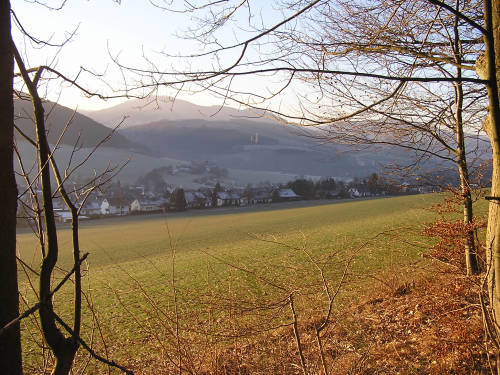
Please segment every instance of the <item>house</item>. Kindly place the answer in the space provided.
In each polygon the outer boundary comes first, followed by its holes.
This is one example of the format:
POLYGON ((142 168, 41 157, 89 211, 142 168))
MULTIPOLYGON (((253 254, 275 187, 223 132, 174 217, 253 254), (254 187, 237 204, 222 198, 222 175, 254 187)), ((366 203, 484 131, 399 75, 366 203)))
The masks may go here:
POLYGON ((280 201, 294 201, 302 199, 302 196, 296 194, 293 190, 288 188, 283 188, 285 189, 279 189, 278 192, 280 201))
POLYGON ((163 207, 165 203, 166 202, 158 200, 154 201, 145 200, 139 199, 135 199, 130 205, 130 212, 140 213, 147 212, 159 212, 163 210, 163 207))
POLYGON ((186 202, 188 208, 204 208, 211 207, 212 204, 210 199, 203 193, 198 191, 194 191, 192 192, 188 191, 184 193, 186 202))
POLYGON ((72 217, 71 212, 67 210, 55 209, 54 210, 54 215, 56 220, 62 223, 70 222, 72 221, 72 217))
MULTIPOLYGON (((434 192, 439 191, 435 186, 419 186, 418 188, 418 192, 421 193, 430 193, 434 192)), ((471 184, 471 188, 475 188, 472 186, 475 184, 471 184)))
MULTIPOLYGON (((54 213, 56 220, 62 223, 72 222, 72 215, 70 211, 66 210, 54 209, 54 213)), ((91 219, 87 216, 83 215, 79 215, 77 220, 84 220, 91 219)))
MULTIPOLYGON (((55 210, 67 210, 67 207, 63 199, 59 197, 54 197, 52 202, 54 211, 55 210)), ((40 195, 39 200, 40 203, 42 200, 40 195)))
POLYGON ((343 193, 342 189, 338 188, 339 189, 332 189, 325 191, 324 198, 329 199, 335 199, 342 198, 343 193))
POLYGON ((419 192, 417 187, 416 187, 408 182, 403 182, 400 187, 402 192, 406 194, 416 194, 419 192))
POLYGON ((239 200, 238 201, 238 206, 239 206, 243 207, 248 205, 249 204, 249 200, 248 197, 244 196, 240 196, 239 200))
POLYGON ((349 187, 348 192, 352 198, 370 197, 373 196, 373 195, 368 187, 364 185, 361 185, 357 186, 349 187))
POLYGON ((251 204, 262 204, 271 203, 272 201, 272 197, 270 192, 266 191, 258 191, 254 193, 254 194, 249 200, 250 205, 251 204))
POLYGON ((229 192, 218 192, 217 195, 217 207, 230 206, 238 206, 240 202, 240 198, 241 198, 238 194, 229 192))
POLYGON ((357 198, 361 197, 361 193, 358 189, 354 187, 350 187, 348 190, 348 192, 352 199, 353 198, 357 198))
POLYGON ((101 204, 101 214, 104 215, 119 215, 117 216, 128 215, 130 212, 130 208, 128 204, 126 204, 124 199, 116 198, 104 198, 101 204))
POLYGON ((97 216, 101 215, 101 207, 97 200, 91 199, 92 200, 88 199, 90 200, 85 201, 83 205, 80 209, 80 214, 86 216, 97 216))

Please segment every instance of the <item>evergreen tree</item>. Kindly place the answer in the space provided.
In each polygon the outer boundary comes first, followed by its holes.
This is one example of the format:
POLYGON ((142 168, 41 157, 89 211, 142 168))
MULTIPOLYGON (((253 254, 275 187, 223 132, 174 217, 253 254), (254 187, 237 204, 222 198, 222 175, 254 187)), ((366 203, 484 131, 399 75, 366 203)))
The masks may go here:
POLYGON ((187 203, 185 199, 185 193, 183 189, 181 188, 176 188, 172 193, 170 199, 170 203, 172 208, 177 211, 182 211, 186 210, 187 206, 187 203))

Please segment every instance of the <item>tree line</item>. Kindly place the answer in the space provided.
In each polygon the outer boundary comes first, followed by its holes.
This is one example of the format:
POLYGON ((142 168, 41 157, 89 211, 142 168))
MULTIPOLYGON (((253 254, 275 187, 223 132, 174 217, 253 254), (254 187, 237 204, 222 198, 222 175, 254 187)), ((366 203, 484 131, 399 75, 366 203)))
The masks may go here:
MULTIPOLYGON (((184 91, 190 83, 192 91, 206 90, 235 103, 262 109, 281 120, 319 128, 318 139, 324 142, 400 147, 415 155, 415 163, 400 168, 414 168, 429 158, 439 158, 453 163, 458 173, 464 225, 468 228, 465 250, 465 274, 469 276, 483 272, 487 297, 483 312, 488 335, 495 344, 497 363, 500 363, 500 97, 500 0, 413 0, 409 1, 377 0, 372 2, 303 0, 282 4, 283 18, 276 23, 251 25, 254 35, 232 43, 221 42, 216 31, 230 24, 229 20, 244 10, 252 14, 251 0, 233 2, 214 2, 196 6, 186 3, 184 11, 198 15, 199 26, 190 29, 191 35, 201 40, 216 65, 198 64, 203 69, 179 72, 159 69, 153 62, 148 69, 126 66, 116 57, 113 62, 125 72, 136 76, 139 85, 131 87, 128 83, 121 93, 110 93, 107 97, 143 95, 164 86, 184 91), (487 135, 492 153, 492 187, 486 198, 489 202, 486 248, 481 254, 474 237, 470 174, 472 154, 466 147, 466 138, 483 130, 487 135), (281 84, 266 91, 249 92, 237 84, 241 77, 276 74, 281 84), (297 85, 309 88, 298 91, 299 109, 287 111, 268 105, 270 100, 297 85), (228 65, 227 51, 234 57, 228 65)), ((19 20, 23 15, 13 15, 9 0, 0 0, 0 202, 2 207, 0 241, 4 245, 0 254, 0 368, 7 374, 22 374, 20 321, 27 315, 20 315, 17 274, 16 237, 16 207, 19 195, 28 194, 33 197, 32 211, 37 223, 36 230, 42 255, 37 292, 40 300, 24 314, 38 313, 44 339, 55 356, 54 374, 68 374, 80 344, 90 351, 80 336, 82 302, 80 265, 87 255, 80 253, 78 237, 78 210, 73 203, 72 195, 82 192, 66 191, 64 183, 72 171, 66 168, 62 174, 53 158, 54 149, 47 143, 44 107, 39 90, 44 83, 56 81, 75 86, 88 95, 105 97, 85 88, 80 81, 80 74, 73 79, 51 66, 27 66, 29 61, 18 49, 11 35, 12 20, 31 42, 44 48, 65 46, 29 35, 19 20), (59 251, 52 204, 54 184, 73 215, 73 245, 74 263, 65 280, 73 278, 74 294, 72 323, 68 324, 57 315, 53 307, 53 296, 61 286, 53 284, 53 272, 57 265, 59 251), (15 126, 13 103, 14 95, 29 100, 33 103, 33 125, 37 130, 35 139, 27 138, 37 152, 36 178, 23 174, 27 186, 18 193, 13 165, 16 154, 14 132, 26 138, 15 126), (39 201, 36 186, 43 192, 39 201)), ((84 196, 99 188, 107 177, 99 174, 90 180, 84 196)), ((182 58, 198 59, 201 55, 191 54, 182 58)), ((311 186, 301 181, 305 193, 311 186)), ((55 10, 65 5, 64 0, 55 10)))

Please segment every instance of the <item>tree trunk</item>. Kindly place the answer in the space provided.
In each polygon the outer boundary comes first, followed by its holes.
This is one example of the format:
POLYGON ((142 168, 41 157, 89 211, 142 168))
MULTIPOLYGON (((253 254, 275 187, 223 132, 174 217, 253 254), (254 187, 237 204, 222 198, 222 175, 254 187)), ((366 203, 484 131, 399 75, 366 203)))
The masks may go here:
POLYGON ((465 250, 466 271, 468 276, 479 273, 479 267, 478 263, 474 232, 472 228, 473 218, 472 198, 471 196, 470 183, 466 156, 462 117, 463 95, 461 83, 457 83, 457 106, 456 121, 457 155, 457 163, 459 174, 461 194, 463 201, 463 221, 466 229, 464 246, 465 250))
MULTIPOLYGON (((19 315, 19 301, 17 277, 16 248, 16 222, 17 200, 17 187, 14 175, 13 160, 13 118, 14 114, 13 103, 13 57, 11 47, 10 0, 0 0, 0 182, 0 205, 2 212, 0 218, 0 327, 2 327, 19 315)), ((22 373, 22 365, 20 331, 20 325, 16 324, 0 337, 0 367, 2 374, 11 375, 18 375, 22 373)))
POLYGON ((43 103, 37 91, 37 83, 43 71, 42 67, 38 69, 32 82, 21 56, 12 42, 12 50, 19 69, 30 95, 32 101, 36 132, 36 140, 42 196, 46 241, 46 250, 42 261, 39 279, 39 296, 40 300, 39 315, 44 338, 54 354, 55 360, 55 366, 52 372, 53 375, 65 375, 69 373, 78 346, 73 339, 67 339, 57 326, 54 311, 51 290, 51 282, 54 269, 57 263, 59 250, 57 236, 57 231, 53 206, 50 170, 50 160, 51 154, 46 135, 45 118, 43 103))
POLYGON ((489 137, 492 149, 493 170, 488 219, 488 224, 486 240, 486 253, 487 259, 491 268, 488 283, 491 301, 495 319, 497 323, 497 332, 499 328, 498 323, 500 320, 500 138, 500 99, 499 101, 500 80, 500 0, 484 0, 485 28, 487 32, 485 36, 485 54, 488 84, 487 85, 489 100, 489 118, 486 122, 486 130, 489 137))
MULTIPOLYGON (((464 97, 462 79, 462 69, 458 66, 456 74, 457 80, 455 87, 455 129, 457 146, 456 155, 457 159, 456 162, 458 167, 461 191, 463 202, 463 210, 464 214, 463 221, 467 229, 465 235, 465 251, 466 271, 468 276, 479 272, 476 247, 474 237, 474 232, 472 228, 473 216, 472 202, 468 169, 465 147, 465 140, 463 128, 463 105, 464 97)), ((458 29, 458 17, 455 18, 455 43, 454 47, 455 53, 455 60, 459 65, 463 59, 460 50, 460 39, 458 29)), ((459 2, 457 1, 456 11, 459 11, 459 2)))
POLYGON ((460 179, 460 184, 463 201, 463 221, 466 227, 465 240, 465 255, 467 275, 477 274, 479 270, 475 240, 474 230, 472 229, 473 217, 472 198, 469 183, 467 164, 465 162, 458 164, 460 179))
MULTIPOLYGON (((472 201, 471 194, 467 160, 466 156, 463 118, 464 90, 463 92, 462 71, 461 64, 463 63, 462 46, 460 38, 459 25, 459 17, 455 15, 454 30, 454 57, 457 64, 456 73, 457 82, 455 84, 455 130, 457 146, 456 152, 460 183, 461 193, 463 201, 463 221, 466 229, 464 246, 465 250, 465 259, 467 275, 477 274, 479 270, 475 240, 474 235, 474 230, 472 229, 473 217, 472 201)), ((455 10, 460 13, 460 0, 456 0, 455 10)))
POLYGON ((59 349, 56 358, 54 367, 52 371, 51 375, 65 375, 69 374, 72 368, 73 362, 78 345, 74 344, 71 338, 63 339, 63 343, 59 349))
POLYGON ((38 152, 43 203, 47 244, 46 255, 42 261, 40 275, 39 288, 41 305, 39 311, 40 320, 44 337, 52 350, 56 360, 52 375, 65 375, 69 374, 78 345, 71 339, 66 339, 57 326, 55 317, 51 292, 51 280, 58 257, 58 250, 57 231, 53 206, 50 172, 50 151, 45 132, 45 118, 43 104, 36 91, 36 87, 32 87, 30 91, 34 109, 38 152))

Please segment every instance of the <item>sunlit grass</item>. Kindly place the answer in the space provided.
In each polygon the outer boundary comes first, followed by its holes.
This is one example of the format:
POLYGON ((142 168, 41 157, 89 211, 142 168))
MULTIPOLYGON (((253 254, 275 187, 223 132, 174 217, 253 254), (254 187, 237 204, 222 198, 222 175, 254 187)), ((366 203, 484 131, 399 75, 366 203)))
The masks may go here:
MULTIPOLYGON (((297 295, 297 305, 302 314, 320 314, 326 303, 319 274, 309 256, 320 263, 333 288, 343 271, 346 260, 356 253, 350 268, 355 277, 399 263, 418 259, 421 249, 420 226, 436 215, 424 208, 441 198, 437 195, 418 195, 402 197, 317 205, 297 207, 278 205, 262 211, 243 210, 205 211, 149 217, 132 217, 83 223, 80 233, 82 252, 90 252, 85 284, 90 286, 85 292, 91 296, 105 339, 112 344, 112 353, 119 358, 127 358, 147 348, 153 326, 160 321, 172 328, 174 287, 172 272, 174 266, 178 313, 182 317, 181 324, 185 327, 196 321, 208 321, 209 317, 222 320, 221 328, 236 310, 214 307, 222 301, 239 301, 250 306, 275 302, 291 291, 297 295)), ((18 234, 18 249, 22 258, 36 269, 39 262, 36 240, 30 233, 18 234)), ((59 235, 61 269, 71 269, 71 234, 69 228, 60 228, 59 235)), ((70 282, 54 299, 60 314, 70 320, 71 286, 70 282)), ((22 284, 21 290, 31 304, 35 301, 24 274, 20 273, 22 284)), ((85 313, 86 335, 88 340, 92 316, 88 309, 85 313)), ((33 343, 26 343, 25 348, 33 351, 33 343)), ((241 313, 242 321, 253 318, 241 313)), ((345 286, 347 291, 354 286, 345 286)))

